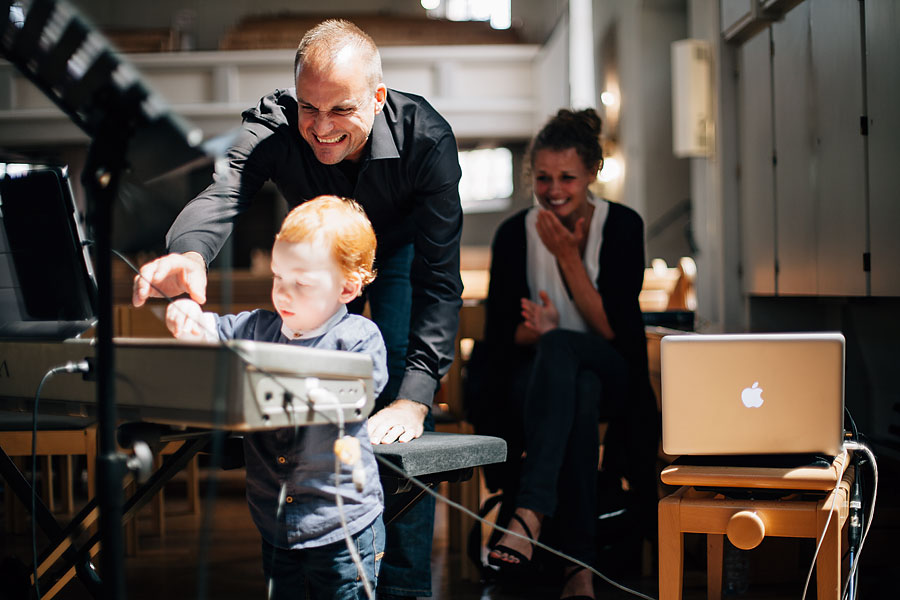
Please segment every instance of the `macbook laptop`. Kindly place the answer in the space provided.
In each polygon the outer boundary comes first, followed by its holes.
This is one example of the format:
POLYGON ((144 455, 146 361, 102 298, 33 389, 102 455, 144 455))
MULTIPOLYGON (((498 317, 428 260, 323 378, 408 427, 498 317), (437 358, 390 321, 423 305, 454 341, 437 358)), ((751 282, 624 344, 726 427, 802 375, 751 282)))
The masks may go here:
POLYGON ((841 452, 843 435, 844 379, 844 337, 838 333, 799 333, 791 334, 678 335, 664 337, 661 343, 662 441, 664 453, 671 455, 734 455, 823 454, 834 456, 841 452))

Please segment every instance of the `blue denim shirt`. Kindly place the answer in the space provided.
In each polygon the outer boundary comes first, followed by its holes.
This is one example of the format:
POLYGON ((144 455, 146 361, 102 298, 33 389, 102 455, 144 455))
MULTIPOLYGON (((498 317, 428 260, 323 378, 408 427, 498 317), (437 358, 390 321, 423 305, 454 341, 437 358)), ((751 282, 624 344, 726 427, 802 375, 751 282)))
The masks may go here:
MULTIPOLYGON (((344 538, 334 494, 340 490, 350 536, 369 526, 382 511, 384 498, 373 451, 364 421, 346 424, 345 435, 357 437, 361 445, 365 484, 359 493, 352 482, 352 467, 341 464, 340 482, 335 481, 333 444, 339 432, 335 425, 314 425, 250 433, 244 439, 248 503, 252 517, 263 538, 277 548, 298 549, 323 546, 344 538)), ((270 311, 260 310, 216 317, 219 339, 244 339, 292 344, 306 347, 367 353, 372 357, 375 394, 379 393, 387 382, 386 353, 382 337, 376 325, 362 316, 349 314, 344 307, 331 319, 332 326, 316 337, 289 340, 282 332, 282 319, 270 311)))

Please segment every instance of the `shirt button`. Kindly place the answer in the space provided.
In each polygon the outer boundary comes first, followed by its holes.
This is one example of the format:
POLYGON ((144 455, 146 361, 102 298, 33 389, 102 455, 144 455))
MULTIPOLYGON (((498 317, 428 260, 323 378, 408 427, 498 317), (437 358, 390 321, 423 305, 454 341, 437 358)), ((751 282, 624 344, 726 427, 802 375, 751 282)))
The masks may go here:
POLYGON ((285 498, 285 502, 289 504, 293 502, 293 500, 292 496, 288 496, 285 498))
POLYGON ((277 457, 277 462, 280 464, 284 464, 286 463, 286 459, 284 456, 281 456, 277 457))

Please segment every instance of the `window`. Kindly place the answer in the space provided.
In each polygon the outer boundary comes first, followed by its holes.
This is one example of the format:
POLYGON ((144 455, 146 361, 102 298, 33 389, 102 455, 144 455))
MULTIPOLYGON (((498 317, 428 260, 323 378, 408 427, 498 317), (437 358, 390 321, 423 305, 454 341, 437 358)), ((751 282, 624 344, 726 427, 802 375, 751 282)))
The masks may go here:
POLYGON ((429 16, 437 18, 444 18, 455 21, 489 21, 492 28, 497 29, 509 29, 511 25, 511 0, 421 0, 421 4, 429 16))
POLYGON ((510 199, 513 193, 513 156, 509 148, 478 149, 458 152, 462 174, 459 189, 461 201, 464 212, 468 213, 501 211, 510 207, 510 199))

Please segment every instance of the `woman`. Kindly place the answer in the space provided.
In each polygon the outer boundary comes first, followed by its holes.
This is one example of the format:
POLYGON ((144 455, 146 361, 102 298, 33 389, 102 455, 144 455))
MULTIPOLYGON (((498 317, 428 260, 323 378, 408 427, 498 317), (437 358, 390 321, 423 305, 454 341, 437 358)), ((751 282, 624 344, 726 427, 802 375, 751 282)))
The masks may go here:
MULTIPOLYGON (((588 189, 602 165, 601 122, 593 108, 577 112, 561 109, 534 138, 528 158, 537 206, 514 215, 501 225, 494 239, 487 309, 486 343, 497 360, 491 371, 497 378, 529 372, 520 415, 508 415, 514 422, 521 417, 525 455, 510 530, 536 540, 546 520, 552 517, 562 550, 589 564, 595 559, 596 486, 599 444, 597 423, 601 405, 612 408, 603 467, 625 477, 641 506, 648 535, 655 531, 655 459, 658 430, 656 405, 649 382, 645 337, 638 299, 644 270, 643 229, 642 219, 628 207, 595 198, 588 189), (586 375, 599 379, 600 393, 586 390, 586 375)), ((487 561, 502 571, 516 571, 528 566, 535 548, 528 540, 506 534, 491 550, 487 561)), ((566 568, 562 593, 564 598, 594 598, 592 573, 576 566, 566 568)))

